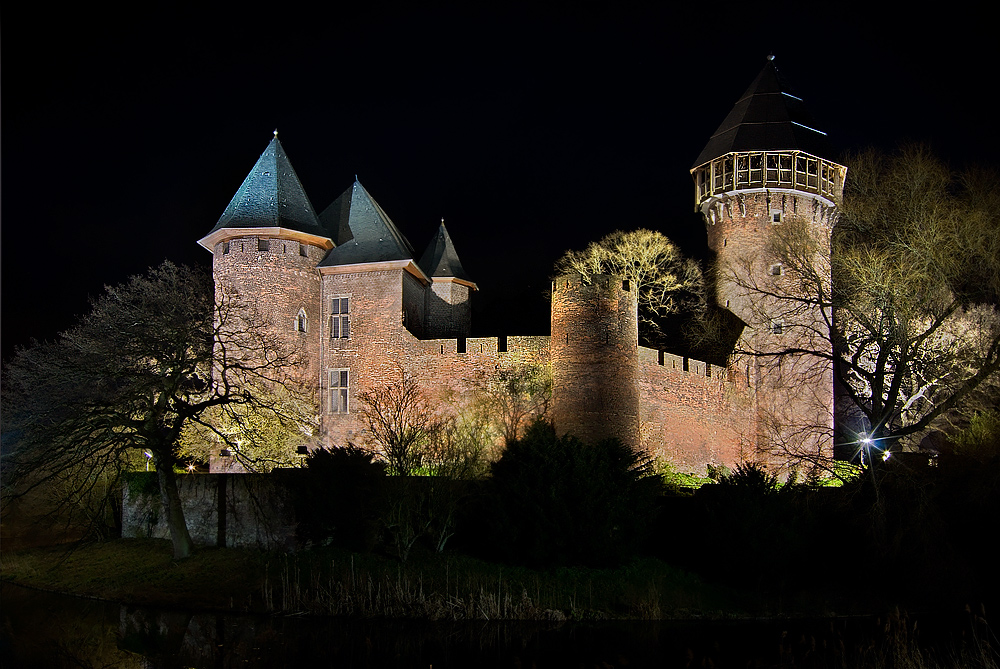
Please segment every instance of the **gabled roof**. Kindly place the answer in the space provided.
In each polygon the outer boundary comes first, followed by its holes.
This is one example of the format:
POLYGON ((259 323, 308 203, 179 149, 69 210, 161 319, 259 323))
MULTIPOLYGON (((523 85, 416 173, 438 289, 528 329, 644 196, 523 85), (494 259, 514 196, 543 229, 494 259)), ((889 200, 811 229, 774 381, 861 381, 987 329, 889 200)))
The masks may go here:
POLYGON ((801 98, 797 97, 773 64, 773 56, 769 56, 766 65, 713 135, 693 165, 696 167, 731 152, 775 150, 801 150, 818 157, 831 158, 831 152, 825 133, 816 128, 801 98))
POLYGON ((442 220, 437 232, 425 251, 418 264, 422 271, 429 277, 449 277, 463 280, 472 283, 471 279, 465 272, 452 241, 442 220))
POLYGON ((411 244, 359 182, 355 183, 320 214, 320 223, 337 244, 318 265, 321 267, 410 259, 416 256, 411 244))
POLYGON ((330 237, 323 229, 295 171, 292 167, 276 134, 254 166, 214 227, 206 237, 224 228, 282 228, 326 238, 330 237))

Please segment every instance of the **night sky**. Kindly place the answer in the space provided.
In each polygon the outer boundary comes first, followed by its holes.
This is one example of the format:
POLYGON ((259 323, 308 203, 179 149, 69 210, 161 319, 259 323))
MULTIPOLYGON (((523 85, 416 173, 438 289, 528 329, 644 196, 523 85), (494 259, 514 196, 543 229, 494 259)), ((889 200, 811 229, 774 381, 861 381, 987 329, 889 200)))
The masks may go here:
POLYGON ((319 14, 282 8, 158 8, 139 2, 124 13, 82 4, 68 10, 49 4, 3 8, 2 23, 2 350, 4 359, 32 338, 51 338, 87 309, 87 297, 163 261, 209 265, 211 255, 195 243, 212 228, 277 128, 280 139, 318 213, 351 184, 355 174, 421 254, 443 216, 468 273, 478 282, 473 323, 474 335, 548 334, 548 306, 543 295, 554 262, 567 248, 581 248, 615 229, 660 229, 696 257, 705 255, 705 229, 693 211, 693 188, 688 171, 705 143, 773 51, 777 64, 839 151, 923 140, 952 164, 997 163, 996 105, 990 100, 999 52, 988 21, 973 14, 894 16, 863 3, 752 3, 742 10, 719 3, 597 4, 435 4, 432 8, 365 2, 319 14))

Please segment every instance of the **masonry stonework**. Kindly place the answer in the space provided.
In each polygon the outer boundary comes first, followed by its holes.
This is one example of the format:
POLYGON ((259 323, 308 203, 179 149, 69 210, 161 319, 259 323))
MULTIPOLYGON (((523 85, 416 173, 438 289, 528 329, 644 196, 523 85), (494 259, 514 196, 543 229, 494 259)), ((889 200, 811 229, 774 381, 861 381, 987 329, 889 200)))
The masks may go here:
POLYGON ((692 169, 698 207, 705 219, 709 244, 730 274, 717 276, 715 300, 746 324, 739 348, 724 368, 638 346, 636 287, 617 277, 561 276, 552 281, 551 336, 471 338, 471 300, 478 289, 463 267, 443 221, 421 256, 358 181, 317 216, 275 135, 216 226, 200 243, 214 253, 217 291, 236 287, 270 322, 278 338, 302 351, 308 361, 307 374, 316 391, 320 446, 333 447, 365 441, 358 396, 398 381, 402 373, 413 377, 443 414, 455 414, 474 404, 496 372, 523 364, 547 368, 553 377, 551 417, 558 431, 590 441, 614 436, 672 462, 679 470, 702 473, 708 465, 728 465, 773 457, 776 443, 805 443, 818 454, 826 453, 832 417, 832 376, 829 365, 767 357, 769 347, 819 345, 829 314, 812 312, 776 328, 778 305, 745 288, 751 284, 779 286, 785 280, 765 251, 776 226, 805 220, 821 254, 827 252, 846 169, 823 158, 825 149, 801 108, 801 99, 787 92, 770 61, 711 139, 692 169), (797 420, 815 431, 810 437, 793 423, 797 420))
POLYGON ((636 289, 620 278, 612 276, 596 276, 587 284, 580 275, 558 276, 552 283, 551 334, 551 359, 553 382, 553 422, 559 435, 570 433, 587 440, 597 441, 606 438, 616 437, 636 448, 640 445, 638 365, 638 334, 636 289))

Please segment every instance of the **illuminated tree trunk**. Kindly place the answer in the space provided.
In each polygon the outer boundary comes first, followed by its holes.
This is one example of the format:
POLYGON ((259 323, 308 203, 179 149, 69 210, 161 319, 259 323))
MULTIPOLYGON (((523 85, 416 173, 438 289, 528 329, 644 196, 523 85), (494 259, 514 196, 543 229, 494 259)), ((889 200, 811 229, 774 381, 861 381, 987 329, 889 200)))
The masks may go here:
POLYGON ((173 559, 181 559, 190 556, 193 550, 193 543, 185 521, 184 515, 178 491, 176 478, 170 459, 157 455, 155 460, 158 477, 162 507, 165 514, 173 546, 173 559))

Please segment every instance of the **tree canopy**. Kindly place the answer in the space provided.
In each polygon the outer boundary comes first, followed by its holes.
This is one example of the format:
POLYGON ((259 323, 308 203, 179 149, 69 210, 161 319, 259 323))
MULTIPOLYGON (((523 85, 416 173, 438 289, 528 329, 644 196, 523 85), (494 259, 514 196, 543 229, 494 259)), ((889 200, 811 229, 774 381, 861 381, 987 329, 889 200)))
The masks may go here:
POLYGON ((701 307, 703 303, 703 277, 699 264, 691 259, 684 258, 678 247, 661 233, 644 229, 628 232, 616 231, 589 245, 582 251, 567 251, 555 266, 556 274, 579 272, 587 281, 596 275, 616 275, 628 280, 637 287, 640 335, 646 342, 659 343, 663 337, 664 318, 677 312, 701 307))
POLYGON ((300 359, 296 351, 284 350, 265 321, 235 293, 222 293, 214 299, 211 279, 205 272, 167 263, 111 288, 92 302, 92 310, 52 342, 39 342, 19 351, 4 367, 3 391, 5 440, 12 442, 4 463, 9 489, 43 486, 54 481, 69 482, 68 491, 91 485, 96 476, 115 476, 151 456, 158 475, 161 497, 173 540, 175 557, 184 557, 193 550, 177 492, 174 467, 179 464, 180 436, 195 425, 217 437, 223 444, 240 447, 236 440, 254 432, 230 429, 267 416, 285 425, 309 429, 309 412, 297 410, 309 405, 294 377, 300 359))
POLYGON ((963 413, 996 403, 1000 364, 1000 222, 1000 180, 982 171, 955 172, 919 145, 890 154, 868 151, 847 157, 848 175, 838 221, 828 248, 808 221, 798 216, 772 228, 766 249, 750 251, 720 272, 750 299, 749 331, 763 332, 776 320, 784 323, 784 336, 757 340, 741 353, 777 359, 812 356, 832 361, 838 392, 839 440, 887 448, 902 439, 917 441, 930 430, 945 428, 963 413), (772 263, 781 265, 780 277, 765 271, 772 263))

